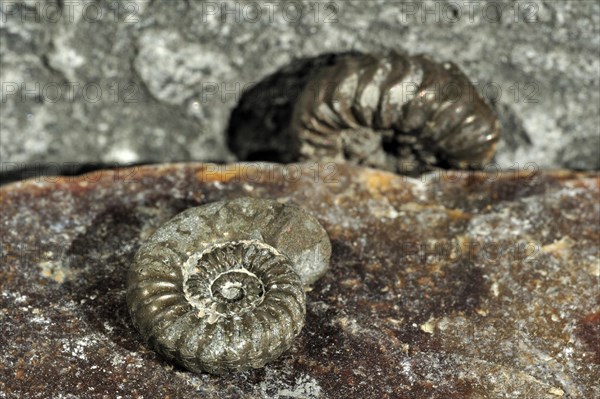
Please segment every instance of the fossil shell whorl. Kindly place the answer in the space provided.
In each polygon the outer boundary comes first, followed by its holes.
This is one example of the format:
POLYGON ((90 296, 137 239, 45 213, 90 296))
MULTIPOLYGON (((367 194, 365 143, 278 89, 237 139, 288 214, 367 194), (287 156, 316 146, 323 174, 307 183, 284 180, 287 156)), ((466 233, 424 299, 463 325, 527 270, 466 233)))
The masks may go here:
POLYGON ((305 311, 304 285, 313 282, 327 270, 331 248, 327 234, 314 218, 300 208, 267 200, 241 198, 231 201, 222 201, 186 210, 163 225, 142 245, 135 258, 128 274, 127 302, 134 325, 149 344, 162 355, 193 371, 206 371, 217 374, 260 367, 273 360, 290 347, 303 326, 305 311))
POLYGON ((243 97, 238 107, 232 114, 228 134, 228 141, 233 151, 242 159, 256 159, 267 154, 271 160, 294 161, 303 160, 346 161, 403 173, 412 174, 437 167, 478 168, 493 158, 500 128, 497 118, 491 108, 477 92, 466 76, 452 62, 438 63, 425 55, 408 56, 392 52, 382 55, 353 53, 325 55, 303 63, 295 69, 286 70, 258 85, 243 97), (280 90, 285 94, 268 96, 267 105, 260 106, 255 101, 269 85, 292 86, 297 90, 280 90), (259 135, 255 132, 267 132, 275 137, 255 137, 248 142, 248 136, 259 135), (293 155, 283 155, 286 151, 293 155))

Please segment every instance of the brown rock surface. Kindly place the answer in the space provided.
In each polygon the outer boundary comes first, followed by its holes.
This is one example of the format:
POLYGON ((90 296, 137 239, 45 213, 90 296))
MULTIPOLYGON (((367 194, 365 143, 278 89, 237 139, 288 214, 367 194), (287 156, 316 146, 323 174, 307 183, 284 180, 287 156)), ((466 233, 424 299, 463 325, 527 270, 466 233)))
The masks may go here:
POLYGON ((60 397, 345 398, 599 398, 600 354, 599 175, 567 172, 511 173, 497 175, 469 172, 434 173, 417 179, 346 165, 304 165, 242 164, 221 166, 201 164, 176 164, 97 172, 73 178, 43 177, 0 188, 2 256, 0 266, 0 397, 60 397), (240 196, 272 198, 300 205, 315 215, 327 230, 333 245, 331 270, 307 292, 307 323, 291 350, 265 368, 221 377, 193 374, 168 364, 146 347, 130 322, 125 303, 125 273, 141 242, 162 223, 189 206, 240 196))

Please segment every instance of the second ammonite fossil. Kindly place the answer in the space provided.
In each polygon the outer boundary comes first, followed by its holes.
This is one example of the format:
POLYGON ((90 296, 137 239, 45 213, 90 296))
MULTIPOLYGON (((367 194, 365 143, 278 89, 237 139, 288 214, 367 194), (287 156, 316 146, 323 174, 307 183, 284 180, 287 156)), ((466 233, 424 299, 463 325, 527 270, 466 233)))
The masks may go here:
POLYGON ((264 199, 241 198, 231 201, 221 201, 186 210, 163 225, 141 246, 129 271, 127 294, 127 302, 134 325, 153 348, 165 357, 193 371, 205 371, 218 374, 261 367, 288 349, 304 324, 305 308, 304 288, 317 280, 328 268, 331 246, 325 230, 310 214, 298 207, 264 199))
POLYGON ((246 93, 232 114, 228 134, 229 147, 241 160, 270 160, 288 162, 312 160, 321 161, 345 161, 407 174, 416 174, 438 167, 466 169, 479 169, 492 159, 499 136, 500 127, 495 113, 455 64, 451 62, 438 63, 426 55, 407 56, 392 51, 381 55, 355 53, 329 54, 296 62, 264 80, 246 93))

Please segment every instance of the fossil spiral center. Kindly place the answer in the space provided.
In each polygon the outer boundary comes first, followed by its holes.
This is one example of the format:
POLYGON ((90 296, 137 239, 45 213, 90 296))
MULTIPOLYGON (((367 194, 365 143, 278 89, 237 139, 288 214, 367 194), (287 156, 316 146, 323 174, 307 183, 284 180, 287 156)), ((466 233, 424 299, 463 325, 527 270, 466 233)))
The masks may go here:
POLYGON ((282 255, 274 248, 262 242, 251 240, 215 244, 203 251, 191 255, 183 268, 184 276, 183 286, 184 296, 189 304, 196 309, 198 318, 207 318, 210 324, 216 322, 222 318, 239 317, 261 305, 270 291, 277 287, 273 278, 288 269, 293 271, 289 259, 282 255))
POLYGON ((263 284, 256 275, 243 269, 227 271, 221 274, 212 282, 210 287, 212 296, 220 302, 227 303, 232 303, 246 300, 260 299, 264 294, 264 288, 263 284))
POLYGON ((242 299, 245 294, 243 287, 241 287, 240 283, 226 283, 224 287, 220 290, 215 291, 213 287, 213 296, 220 295, 227 301, 230 301, 234 302, 242 299))

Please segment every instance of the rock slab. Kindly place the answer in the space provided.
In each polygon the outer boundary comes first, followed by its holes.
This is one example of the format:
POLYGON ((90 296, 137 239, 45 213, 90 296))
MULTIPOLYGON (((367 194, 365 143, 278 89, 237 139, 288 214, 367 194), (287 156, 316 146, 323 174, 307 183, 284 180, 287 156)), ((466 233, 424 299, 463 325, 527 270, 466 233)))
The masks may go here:
POLYGON ((600 138, 598 109, 600 105, 600 6, 596 0, 562 1, 370 1, 355 0, 217 1, 126 0, 122 1, 1 0, 0 5, 0 78, 2 85, 2 106, 0 156, 7 171, 49 163, 66 168, 65 163, 131 163, 233 160, 223 136, 231 112, 244 90, 298 58, 343 51, 377 52, 392 49, 412 54, 429 53, 439 62, 453 60, 487 98, 494 101, 503 129, 496 162, 504 166, 532 162, 544 168, 600 169, 600 138))
POLYGON ((600 396, 600 376, 599 212, 599 174, 564 172, 486 174, 461 172, 434 173, 415 179, 369 169, 336 164, 246 164, 172 164, 102 171, 76 177, 45 177, 3 186, 0 190, 1 259, 0 268, 0 397, 15 398, 193 397, 216 398, 511 398, 525 396, 539 398, 590 398, 600 396), (125 303, 126 273, 139 244, 174 215, 195 205, 242 196, 269 198, 301 206, 316 217, 327 231, 332 243, 331 269, 307 291, 307 315, 304 328, 288 352, 262 369, 219 377, 187 372, 164 361, 145 345, 131 324, 125 303))

